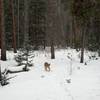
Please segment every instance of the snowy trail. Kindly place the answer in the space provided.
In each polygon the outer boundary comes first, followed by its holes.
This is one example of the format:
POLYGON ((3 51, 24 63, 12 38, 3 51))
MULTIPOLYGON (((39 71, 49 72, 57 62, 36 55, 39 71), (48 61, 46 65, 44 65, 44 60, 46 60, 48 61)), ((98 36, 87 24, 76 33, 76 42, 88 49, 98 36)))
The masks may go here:
MULTIPOLYGON (((29 72, 20 73, 16 74, 18 76, 11 80, 10 79, 10 84, 4 87, 0 87, 0 98, 2 98, 2 100, 100 100, 100 59, 91 61, 85 66, 84 64, 80 64, 77 57, 76 52, 74 52, 72 66, 73 69, 71 77, 71 83, 67 83, 66 79, 68 78, 70 67, 70 61, 71 60, 67 59, 67 51, 63 51, 57 51, 56 54, 56 58, 55 60, 51 60, 49 56, 47 57, 46 58, 42 52, 41 54, 39 53, 34 59, 34 65, 29 72), (44 69, 44 62, 48 61, 51 65, 51 72, 45 72, 44 69)), ((3 63, 3 66, 10 65, 15 66, 14 64, 14 60, 12 60, 9 56, 9 58, 8 62, 3 63)))
POLYGON ((86 66, 82 66, 86 68, 84 68, 77 72, 78 73, 74 76, 72 76, 72 82, 69 87, 68 87, 71 92, 72 96, 73 94, 74 100, 100 100, 100 60, 97 61, 93 61, 89 64, 86 66))

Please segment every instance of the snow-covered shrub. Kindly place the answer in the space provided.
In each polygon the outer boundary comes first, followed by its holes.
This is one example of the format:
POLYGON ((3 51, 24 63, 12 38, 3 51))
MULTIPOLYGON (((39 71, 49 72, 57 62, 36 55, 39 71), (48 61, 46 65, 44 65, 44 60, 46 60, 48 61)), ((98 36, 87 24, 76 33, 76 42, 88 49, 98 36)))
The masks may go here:
POLYGON ((27 48, 24 48, 20 49, 15 57, 15 59, 18 64, 18 66, 25 65, 25 67, 24 66, 23 70, 28 70, 27 67, 33 66, 33 63, 32 63, 34 55, 33 56, 33 52, 31 48, 31 47, 27 48), (25 69, 24 69, 24 68, 25 68, 25 69))
POLYGON ((1 86, 7 85, 9 83, 8 81, 8 79, 9 81, 8 76, 6 68, 5 70, 2 74, 1 70, 1 66, 0 68, 0 82, 1 86))

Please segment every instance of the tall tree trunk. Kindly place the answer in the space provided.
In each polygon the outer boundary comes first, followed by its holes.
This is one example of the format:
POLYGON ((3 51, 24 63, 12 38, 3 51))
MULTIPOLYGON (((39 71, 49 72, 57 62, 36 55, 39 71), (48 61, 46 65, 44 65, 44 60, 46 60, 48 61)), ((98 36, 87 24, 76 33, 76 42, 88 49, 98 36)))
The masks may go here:
POLYGON ((0 0, 0 28, 1 42, 1 60, 4 60, 5 62, 6 58, 6 47, 5 38, 4 25, 4 10, 3 5, 4 7, 3 2, 3 0, 0 0))
POLYGON ((17 0, 18 2, 18 7, 17 5, 18 14, 17 12, 18 16, 18 19, 17 17, 18 22, 17 27, 17 33, 18 31, 17 35, 18 33, 17 40, 17 46, 18 50, 20 46, 19 43, 20 45, 19 41, 20 43, 19 38, 20 28, 20 24, 19 19, 20 21, 20 14, 19 16, 20 12, 19 14, 20 4, 19 5, 20 1, 21 0, 17 0))
POLYGON ((29 2, 28 4, 29 1, 28 0, 24 0, 24 45, 25 47, 28 43, 29 39, 29 26, 28 13, 28 6, 29 2))
POLYGON ((14 11, 13 0, 10 0, 10 6, 12 18, 12 40, 14 41, 12 41, 14 52, 15 53, 17 53, 16 42, 16 31, 15 20, 14 11))
POLYGON ((1 26, 0 28, 0 50, 1 48, 1 26))
POLYGON ((82 29, 82 43, 81 52, 81 56, 80 63, 83 63, 84 61, 84 54, 85 42, 85 31, 86 31, 85 27, 83 28, 82 29))
POLYGON ((55 54, 54 43, 52 39, 51 44, 51 59, 55 59, 55 54))
POLYGON ((58 19, 57 21, 58 17, 58 10, 57 6, 58 8, 57 2, 58 4, 57 0, 47 0, 47 7, 48 5, 47 12, 47 17, 46 15, 47 19, 47 35, 46 39, 49 44, 50 44, 51 48, 51 59, 55 59, 55 55, 54 44, 56 44, 56 40, 58 35, 57 32, 58 28, 57 30, 57 23, 58 19))

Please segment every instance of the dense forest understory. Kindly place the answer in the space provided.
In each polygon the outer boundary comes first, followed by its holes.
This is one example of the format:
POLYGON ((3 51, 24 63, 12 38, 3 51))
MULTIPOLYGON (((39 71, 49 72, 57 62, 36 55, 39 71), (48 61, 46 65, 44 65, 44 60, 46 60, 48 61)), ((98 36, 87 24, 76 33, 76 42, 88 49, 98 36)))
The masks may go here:
POLYGON ((0 0, 0 40, 1 54, 1 58, 2 60, 6 60, 6 50, 13 49, 15 53, 21 48, 25 48, 25 46, 33 46, 33 49, 37 49, 35 50, 41 49, 39 48, 45 49, 46 46, 50 46, 51 48, 52 57, 50 58, 54 58, 54 50, 54 46, 61 47, 69 47, 81 50, 81 61, 79 62, 83 62, 84 58, 84 49, 86 49, 92 51, 96 51, 100 54, 100 5, 100 1, 98 0, 37 0, 8 0, 0 0))

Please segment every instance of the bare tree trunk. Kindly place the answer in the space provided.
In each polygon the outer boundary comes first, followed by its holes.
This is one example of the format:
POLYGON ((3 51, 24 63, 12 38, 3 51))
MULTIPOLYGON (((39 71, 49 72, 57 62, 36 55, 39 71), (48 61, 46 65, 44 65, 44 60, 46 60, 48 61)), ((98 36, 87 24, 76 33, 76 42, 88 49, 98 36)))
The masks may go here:
POLYGON ((80 63, 83 63, 84 61, 84 54, 85 42, 85 33, 86 29, 84 28, 82 28, 82 43, 81 52, 81 56, 80 63))
POLYGON ((0 28, 0 50, 1 48, 1 26, 0 28))
POLYGON ((12 18, 12 40, 14 41, 12 41, 14 52, 15 53, 17 53, 16 44, 16 32, 15 28, 16 30, 15 21, 14 11, 13 0, 10 0, 10 6, 12 18))
POLYGON ((6 58, 6 46, 5 39, 4 26, 4 13, 3 4, 3 0, 0 0, 0 28, 1 42, 1 60, 4 60, 5 62, 6 58))
POLYGON ((18 12, 18 17, 17 21, 18 19, 17 30, 18 34, 17 39, 17 46, 18 50, 20 46, 19 45, 19 30, 20 26, 19 19, 20 19, 19 12, 19 6, 20 0, 18 0, 18 7, 17 5, 18 9, 17 8, 18 12))
POLYGON ((48 43, 49 41, 49 43, 51 47, 51 59, 55 59, 55 54, 54 45, 57 38, 57 34, 58 36, 57 31, 57 16, 58 12, 56 11, 58 11, 57 4, 57 0, 47 0, 47 7, 48 5, 47 12, 47 39, 46 39, 48 43))
POLYGON ((51 59, 55 59, 55 52, 53 40, 51 42, 51 59))
POLYGON ((24 0, 24 45, 28 44, 29 38, 29 26, 28 13, 28 3, 29 1, 28 0, 24 0))

